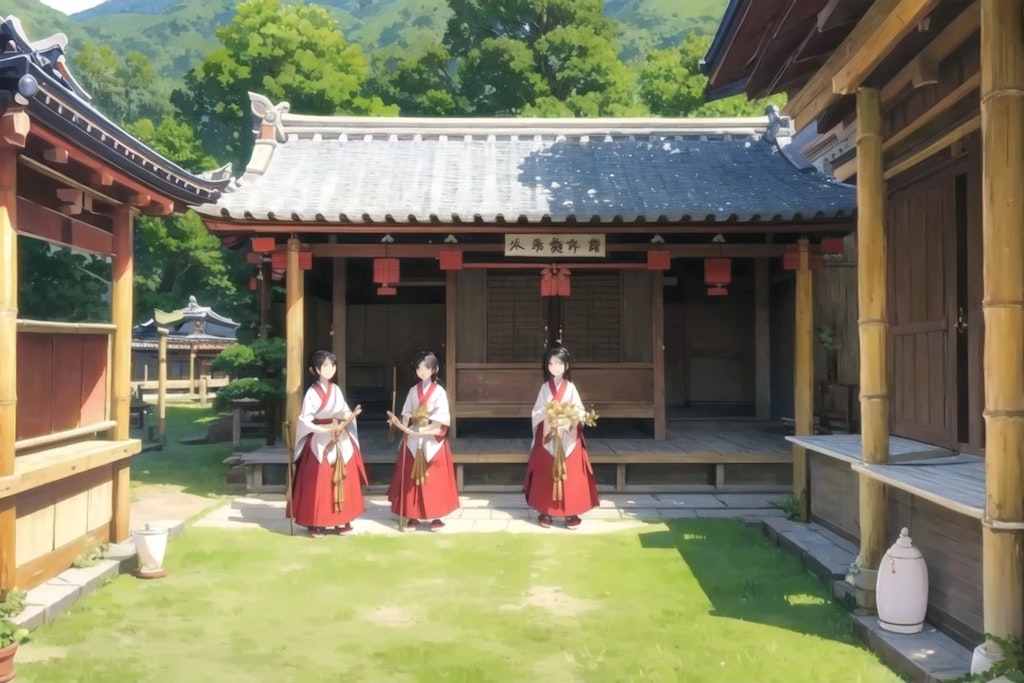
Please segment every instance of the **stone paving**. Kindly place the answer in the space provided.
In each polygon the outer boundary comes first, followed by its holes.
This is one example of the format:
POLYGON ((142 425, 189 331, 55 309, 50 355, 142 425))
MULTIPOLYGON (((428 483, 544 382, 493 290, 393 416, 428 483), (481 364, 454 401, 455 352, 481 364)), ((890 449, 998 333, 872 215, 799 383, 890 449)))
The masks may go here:
MULTIPOLYGON (((650 522, 686 518, 736 518, 751 523, 774 517, 785 518, 785 512, 778 507, 785 495, 739 493, 699 494, 601 494, 599 507, 581 515, 583 522, 573 533, 599 533, 642 526, 650 522)), ((461 508, 445 518, 446 526, 440 533, 491 532, 530 533, 570 532, 558 518, 549 530, 537 525, 537 514, 527 506, 522 494, 496 493, 492 494, 465 494, 460 497, 461 508)), ((288 533, 290 525, 284 514, 285 500, 282 494, 262 494, 237 497, 196 521, 192 526, 241 529, 260 529, 288 533)), ((366 499, 367 512, 353 522, 354 534, 398 534, 397 521, 384 495, 368 495, 366 499)), ((305 528, 297 527, 296 534, 306 534, 305 528)))

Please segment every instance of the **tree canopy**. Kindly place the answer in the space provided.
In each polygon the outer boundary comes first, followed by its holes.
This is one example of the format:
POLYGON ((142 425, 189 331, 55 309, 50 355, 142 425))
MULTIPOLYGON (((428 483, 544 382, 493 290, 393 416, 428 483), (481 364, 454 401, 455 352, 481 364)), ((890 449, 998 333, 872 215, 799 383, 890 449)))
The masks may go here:
POLYGON ((310 114, 394 115, 398 113, 398 107, 385 105, 379 98, 363 96, 362 91, 370 69, 361 47, 347 42, 333 17, 321 6, 301 4, 282 4, 281 0, 249 0, 238 5, 233 22, 216 30, 221 47, 215 50, 186 75, 183 86, 172 93, 172 101, 195 128, 204 148, 217 151, 222 159, 243 167, 248 161, 253 144, 248 92, 259 92, 275 102, 288 101, 294 111, 310 114))

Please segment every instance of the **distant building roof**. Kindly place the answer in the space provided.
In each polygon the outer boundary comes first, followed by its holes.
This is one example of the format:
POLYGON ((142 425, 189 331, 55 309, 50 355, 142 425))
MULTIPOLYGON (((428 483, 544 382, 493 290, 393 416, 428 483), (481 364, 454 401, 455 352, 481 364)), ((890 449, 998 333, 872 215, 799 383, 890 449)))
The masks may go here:
POLYGON ((186 205, 216 200, 221 190, 230 180, 230 165, 209 174, 197 175, 187 171, 133 137, 106 117, 92 105, 90 96, 71 74, 65 55, 68 39, 62 32, 32 43, 26 35, 18 19, 12 15, 0 21, 0 90, 7 90, 13 102, 26 107, 30 116, 128 176, 163 196, 180 203, 183 211, 186 205))
POLYGON ((454 119, 303 116, 289 113, 287 102, 276 106, 260 95, 250 94, 257 131, 262 131, 246 171, 218 199, 193 207, 204 216, 241 222, 372 223, 497 223, 784 222, 848 220, 856 210, 855 187, 835 182, 812 167, 790 143, 791 123, 772 110, 764 117, 708 119, 454 119))
POLYGON ((156 348, 158 328, 168 328, 168 344, 176 346, 193 345, 211 348, 221 348, 237 343, 236 332, 240 324, 213 311, 211 307, 199 306, 195 296, 189 296, 189 303, 186 307, 168 312, 155 309, 153 318, 133 327, 133 349, 148 348, 156 348))

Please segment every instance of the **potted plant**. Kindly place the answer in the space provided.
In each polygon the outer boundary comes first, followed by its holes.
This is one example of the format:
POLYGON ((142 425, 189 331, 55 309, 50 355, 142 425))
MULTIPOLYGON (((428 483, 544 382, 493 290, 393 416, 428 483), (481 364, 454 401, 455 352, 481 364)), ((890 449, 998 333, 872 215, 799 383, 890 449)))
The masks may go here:
POLYGON ((14 659, 18 646, 28 640, 29 630, 15 624, 7 619, 0 619, 0 683, 5 683, 15 678, 14 659))

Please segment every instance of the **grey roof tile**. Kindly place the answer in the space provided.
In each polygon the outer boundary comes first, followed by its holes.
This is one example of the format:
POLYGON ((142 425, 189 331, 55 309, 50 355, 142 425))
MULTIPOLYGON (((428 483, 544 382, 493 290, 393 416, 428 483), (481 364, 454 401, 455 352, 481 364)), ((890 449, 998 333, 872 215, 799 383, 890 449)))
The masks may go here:
POLYGON ((195 207, 203 215, 229 219, 343 223, 484 222, 723 222, 829 220, 853 216, 856 205, 855 187, 836 182, 809 165, 789 143, 788 120, 775 115, 746 119, 419 119, 296 116, 287 114, 287 105, 279 105, 270 121, 276 128, 276 139, 260 140, 246 173, 215 202, 195 207))

